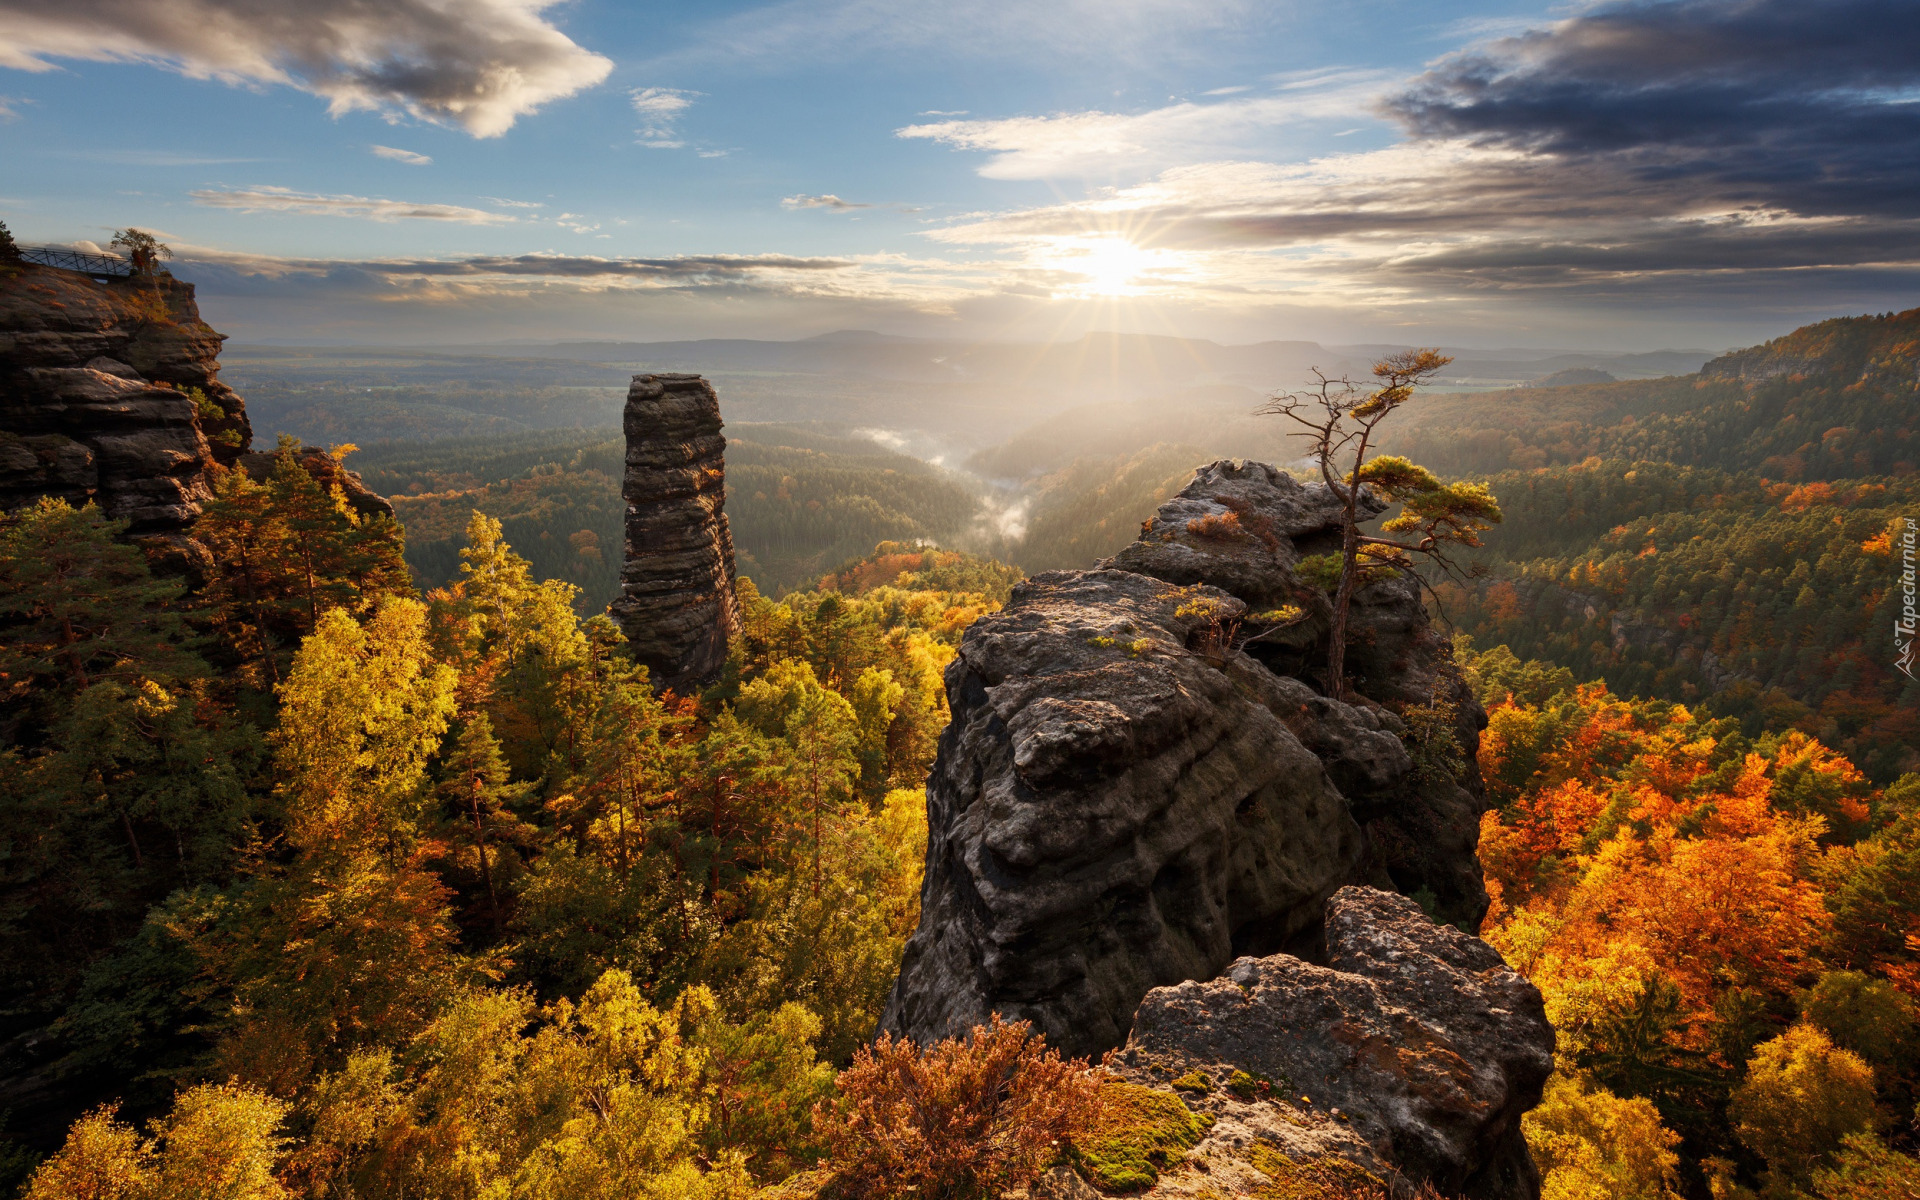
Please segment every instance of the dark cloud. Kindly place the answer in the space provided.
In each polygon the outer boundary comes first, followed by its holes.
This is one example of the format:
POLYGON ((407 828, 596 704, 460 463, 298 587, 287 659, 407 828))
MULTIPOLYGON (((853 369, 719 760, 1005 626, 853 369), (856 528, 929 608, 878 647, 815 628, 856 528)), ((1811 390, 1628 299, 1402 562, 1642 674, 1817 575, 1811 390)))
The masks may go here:
POLYGON ((1920 181, 1920 106, 1911 101, 1920 85, 1920 6, 1906 0, 1689 0, 1682 3, 1615 4, 1447 59, 1386 102, 1385 111, 1422 139, 1457 138, 1580 166, 1583 175, 1611 174, 1613 187, 1698 205, 1704 201, 1822 215, 1910 214, 1920 181))

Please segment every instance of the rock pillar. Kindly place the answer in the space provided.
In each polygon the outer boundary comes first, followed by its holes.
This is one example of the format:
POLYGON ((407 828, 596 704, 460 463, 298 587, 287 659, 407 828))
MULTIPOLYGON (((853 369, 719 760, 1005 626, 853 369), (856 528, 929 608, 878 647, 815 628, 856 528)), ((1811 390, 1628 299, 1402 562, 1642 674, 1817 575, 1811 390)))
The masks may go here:
POLYGON ((707 380, 692 374, 650 374, 634 376, 623 417, 627 448, 623 491, 626 507, 622 594, 610 607, 640 662, 650 668, 656 687, 684 690, 717 676, 739 624, 733 549, 724 506, 724 438, 716 393, 707 380))

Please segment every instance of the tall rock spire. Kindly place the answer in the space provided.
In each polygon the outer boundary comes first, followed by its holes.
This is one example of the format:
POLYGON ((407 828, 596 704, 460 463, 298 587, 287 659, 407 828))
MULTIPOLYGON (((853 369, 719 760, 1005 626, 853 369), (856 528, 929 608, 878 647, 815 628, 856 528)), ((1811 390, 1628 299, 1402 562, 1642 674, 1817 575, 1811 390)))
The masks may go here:
POLYGON ((610 607, 641 663, 648 666, 657 687, 682 690, 715 677, 726 660, 729 638, 739 630, 733 549, 724 506, 724 440, 717 396, 709 382, 692 374, 646 374, 633 377, 623 418, 627 446, 623 496, 627 504, 622 594, 610 607))

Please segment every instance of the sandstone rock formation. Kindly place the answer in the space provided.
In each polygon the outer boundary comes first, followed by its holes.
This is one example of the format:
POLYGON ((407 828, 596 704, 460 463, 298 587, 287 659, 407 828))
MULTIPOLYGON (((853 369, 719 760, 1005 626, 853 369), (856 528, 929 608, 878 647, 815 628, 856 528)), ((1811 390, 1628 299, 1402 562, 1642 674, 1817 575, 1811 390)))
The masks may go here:
POLYGON ((1150 1196, 1188 1195, 1182 1180, 1200 1179, 1227 1196, 1271 1195, 1275 1175, 1347 1163, 1399 1189, 1429 1182, 1444 1195, 1490 1200, 1534 1200, 1540 1183, 1521 1132, 1520 1116, 1538 1102, 1553 1065, 1554 1036, 1539 992, 1479 939, 1433 922, 1409 899, 1369 888, 1347 887, 1334 894, 1326 912, 1327 966, 1317 966, 1288 955, 1239 959, 1219 978, 1155 990, 1142 1001, 1128 1044, 1114 1064, 1124 1079, 1179 1094, 1192 1109, 1213 1117, 1205 1137, 1167 1170, 1150 1196))
MULTIPOLYGON (((1311 723, 1312 691, 1237 653, 1217 663, 1188 646, 1217 610, 1238 615, 1246 606, 1215 588, 1183 588, 1126 571, 1044 573, 1016 587, 1008 607, 970 628, 946 677, 951 714, 928 787, 930 832, 921 924, 911 942, 882 1025, 926 1039, 961 1032, 995 1012, 1032 1021, 1055 1044, 1077 1054, 1096 1053, 1123 1042, 1140 998, 1153 987, 1213 975, 1237 954, 1272 952, 1311 932, 1326 897, 1357 872, 1365 841, 1326 769, 1294 730, 1311 723)), ((1373 713, 1336 704, 1353 745, 1353 770, 1405 769, 1406 754, 1373 713)))
POLYGON ((231 464, 247 449, 252 433, 241 399, 217 379, 219 344, 225 339, 200 320, 191 285, 162 275, 102 281, 78 272, 30 264, 0 265, 0 507, 16 508, 46 494, 63 497, 75 504, 96 500, 109 516, 128 520, 135 534, 177 535, 191 523, 210 494, 206 475, 213 463, 231 464))
MULTIPOLYGON (((1364 788, 1341 786, 1356 819, 1368 828, 1371 880, 1408 894, 1427 893, 1443 918, 1474 928, 1488 905, 1475 852, 1484 796, 1474 758, 1486 714, 1452 666, 1451 646, 1430 622, 1415 583, 1402 578, 1381 581, 1357 591, 1350 614, 1347 665, 1350 687, 1366 700, 1431 721, 1449 712, 1456 770, 1440 770, 1432 760, 1448 756, 1430 724, 1415 732, 1414 742, 1430 751, 1414 771, 1364 788)), ((1293 568, 1302 557, 1338 550, 1338 505, 1323 484, 1305 485, 1264 463, 1220 461, 1201 468, 1185 489, 1162 506, 1138 538, 1105 565, 1181 583, 1211 583, 1245 601, 1255 613, 1291 603, 1305 610, 1300 619, 1269 626, 1253 621, 1243 630, 1245 651, 1275 672, 1318 683, 1323 677, 1330 609, 1323 594, 1294 580, 1293 568)), ((1385 508, 1369 494, 1362 505, 1371 516, 1385 508)))
POLYGON ((1417 594, 1405 580, 1373 584, 1356 599, 1351 660, 1363 703, 1335 702, 1311 685, 1325 645, 1325 600, 1292 579, 1300 557, 1328 548, 1335 527, 1331 497, 1263 464, 1216 463, 1203 469, 1104 570, 1044 573, 1017 587, 1007 607, 970 627, 945 678, 951 715, 928 786, 929 840, 920 925, 910 942, 881 1026, 925 1040, 960 1032, 995 1012, 1030 1020, 1058 1047, 1092 1055, 1122 1044, 1149 989, 1213 977, 1236 957, 1286 949, 1316 958, 1324 901, 1341 885, 1365 880, 1420 893, 1447 919, 1476 924, 1486 905, 1474 852, 1482 803, 1470 761, 1484 716, 1451 667, 1451 648, 1431 630, 1417 594), (1452 763, 1430 743, 1450 732, 1461 757, 1452 763), (1426 745, 1395 710, 1421 720, 1426 745), (1435 718, 1452 704, 1452 725, 1435 718))
POLYGON ((622 595, 609 606, 640 662, 649 667, 656 685, 681 689, 711 679, 726 661, 729 639, 739 628, 733 548, 724 510, 724 441, 717 397, 711 385, 695 374, 635 375, 623 415, 627 447, 623 495, 627 505, 622 595))

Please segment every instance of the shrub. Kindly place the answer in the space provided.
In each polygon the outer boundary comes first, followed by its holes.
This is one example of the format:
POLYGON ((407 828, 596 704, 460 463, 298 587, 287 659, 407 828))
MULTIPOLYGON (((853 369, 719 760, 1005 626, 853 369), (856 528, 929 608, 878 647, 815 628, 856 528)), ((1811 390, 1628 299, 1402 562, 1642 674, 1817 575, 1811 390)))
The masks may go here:
POLYGON ((1023 1022, 1006 1022, 996 1014, 989 1025, 975 1027, 965 1038, 946 1039, 928 1047, 887 1035, 856 1053, 852 1065, 838 1078, 842 1101, 836 1106, 821 1104, 815 1122, 829 1151, 830 1174, 820 1194, 854 1200, 889 1200, 910 1195, 920 1200, 985 1200, 1032 1183, 1055 1160, 1071 1137, 1092 1127, 1100 1113, 1101 1078, 1082 1061, 1064 1060, 1023 1022))

